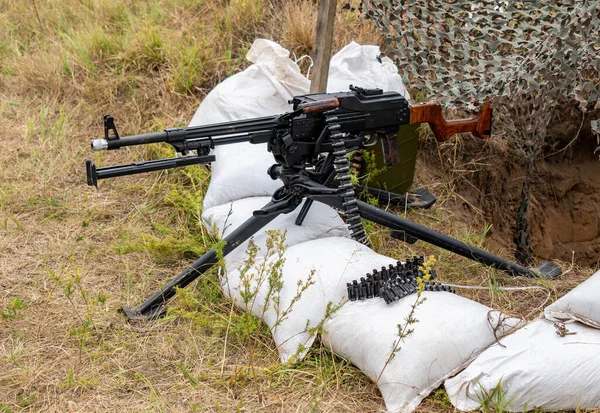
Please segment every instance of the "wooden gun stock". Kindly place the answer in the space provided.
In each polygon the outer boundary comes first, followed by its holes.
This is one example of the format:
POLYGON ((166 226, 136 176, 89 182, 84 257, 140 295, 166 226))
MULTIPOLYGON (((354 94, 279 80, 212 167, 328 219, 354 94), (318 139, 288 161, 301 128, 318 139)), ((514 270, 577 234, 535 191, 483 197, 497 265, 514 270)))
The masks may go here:
POLYGON ((492 123, 492 110, 491 101, 487 100, 484 104, 479 112, 467 119, 462 119, 446 121, 442 115, 442 109, 440 105, 432 102, 417 104, 411 106, 411 117, 410 124, 428 123, 438 141, 441 142, 445 141, 455 134, 460 133, 470 132, 475 136, 481 138, 487 138, 491 135, 492 123))

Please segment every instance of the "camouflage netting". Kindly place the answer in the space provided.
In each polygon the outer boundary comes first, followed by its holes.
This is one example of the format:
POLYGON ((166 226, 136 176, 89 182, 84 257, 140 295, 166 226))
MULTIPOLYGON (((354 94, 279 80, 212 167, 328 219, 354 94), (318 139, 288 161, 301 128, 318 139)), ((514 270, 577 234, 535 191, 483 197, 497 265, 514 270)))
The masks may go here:
POLYGON ((599 155, 599 160, 600 158, 600 119, 591 122, 591 128, 592 132, 596 137, 598 145, 594 152, 595 154, 598 153, 599 155))
MULTIPOLYGON (((519 1, 507 0, 479 0, 468 2, 457 0, 362 0, 359 7, 364 16, 375 23, 380 30, 387 47, 386 53, 396 56, 396 62, 412 90, 424 90, 427 97, 448 106, 472 108, 473 104, 491 97, 499 114, 497 118, 503 131, 502 137, 526 164, 520 206, 517 211, 514 237, 517 261, 526 264, 532 260, 532 252, 528 224, 528 207, 536 161, 555 145, 547 135, 554 113, 576 101, 582 112, 593 112, 583 118, 590 122, 600 111, 600 8, 598 0, 519 1)), ((598 133, 600 119, 589 124, 592 133, 598 133)))
POLYGON ((366 18, 374 22, 381 31, 388 48, 387 52, 395 55, 400 69, 407 77, 406 81, 415 89, 425 89, 430 97, 434 97, 446 105, 466 104, 492 97, 509 96, 543 90, 547 96, 577 99, 583 111, 600 108, 600 9, 598 0, 548 1, 496 1, 484 0, 469 2, 455 0, 363 0, 360 7, 366 18))

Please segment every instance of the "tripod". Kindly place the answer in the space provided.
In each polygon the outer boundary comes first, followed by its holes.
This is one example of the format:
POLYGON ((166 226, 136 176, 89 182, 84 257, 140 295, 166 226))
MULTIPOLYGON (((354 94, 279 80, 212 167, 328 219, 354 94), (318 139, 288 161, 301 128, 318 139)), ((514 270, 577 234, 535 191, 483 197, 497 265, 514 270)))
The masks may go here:
MULTIPOLYGON (((94 151, 113 150, 123 147, 163 142, 169 144, 179 153, 187 155, 195 151, 198 155, 97 168, 91 160, 86 161, 87 183, 96 187, 101 179, 213 162, 216 158, 209 152, 217 146, 245 142, 256 144, 266 144, 276 163, 266 171, 272 179, 279 179, 284 184, 273 195, 271 201, 224 239, 225 245, 222 251, 211 249, 138 307, 123 307, 129 319, 153 319, 164 313, 166 301, 175 294, 175 288, 183 288, 217 263, 220 256, 225 256, 281 214, 292 212, 305 201, 295 222, 301 226, 314 201, 321 202, 342 211, 352 238, 361 243, 369 243, 362 222, 363 218, 392 229, 392 236, 410 243, 422 240, 488 266, 502 270, 512 275, 553 278, 561 274, 561 268, 547 261, 533 268, 527 268, 387 212, 357 199, 355 191, 359 189, 352 184, 348 157, 351 152, 381 141, 384 164, 392 167, 401 163, 397 138, 401 125, 429 124, 437 140, 444 141, 454 134, 469 132, 482 139, 491 135, 492 110, 490 101, 485 102, 477 113, 469 118, 446 121, 443 117, 441 105, 435 103, 411 104, 398 92, 384 92, 379 89, 365 89, 350 85, 350 92, 320 93, 293 97, 293 111, 278 115, 200 126, 166 129, 162 132, 120 137, 111 116, 104 116, 104 139, 93 140, 91 146, 94 151)), ((396 195, 375 189, 378 199, 390 199, 396 195)), ((420 201, 421 206, 430 205, 434 200, 425 196, 420 201)), ((366 188, 371 194, 374 188, 366 188)))
MULTIPOLYGON (((260 209, 254 212, 252 216, 224 239, 225 245, 220 255, 214 247, 166 284, 162 289, 152 295, 137 307, 123 307, 122 310, 130 320, 146 320, 158 318, 164 314, 166 302, 175 294, 175 289, 185 287, 217 263, 220 256, 225 256, 251 237, 281 214, 292 212, 305 201, 295 225, 301 225, 309 210, 312 202, 317 201, 338 209, 344 209, 344 199, 340 194, 340 189, 326 186, 313 181, 296 171, 274 165, 271 169, 271 174, 276 175, 286 184, 275 192, 270 202, 260 209)), ((356 199, 354 204, 359 218, 368 220, 404 234, 407 239, 419 239, 485 265, 504 271, 513 276, 541 277, 547 279, 552 279, 561 275, 561 269, 553 263, 544 262, 533 268, 527 268, 443 234, 356 199)), ((329 182, 334 172, 331 172, 324 181, 329 182)))

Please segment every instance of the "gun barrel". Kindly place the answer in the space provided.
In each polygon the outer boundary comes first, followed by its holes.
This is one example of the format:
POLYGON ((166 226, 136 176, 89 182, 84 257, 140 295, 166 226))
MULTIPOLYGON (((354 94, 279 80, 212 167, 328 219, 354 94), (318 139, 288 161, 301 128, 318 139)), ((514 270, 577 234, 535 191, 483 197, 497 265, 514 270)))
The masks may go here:
POLYGON ((115 139, 97 139, 92 141, 91 146, 92 150, 97 151, 118 149, 122 147, 163 142, 167 142, 168 136, 167 130, 162 132, 158 132, 138 135, 134 135, 115 139))
POLYGON ((91 148, 95 151, 118 149, 122 147, 164 142, 176 145, 184 140, 194 141, 196 146, 214 147, 215 145, 241 142, 251 140, 255 138, 259 139, 258 143, 264 141, 266 132, 286 122, 278 116, 271 116, 245 120, 181 128, 166 129, 160 132, 128 136, 121 138, 97 139, 92 141, 91 148))

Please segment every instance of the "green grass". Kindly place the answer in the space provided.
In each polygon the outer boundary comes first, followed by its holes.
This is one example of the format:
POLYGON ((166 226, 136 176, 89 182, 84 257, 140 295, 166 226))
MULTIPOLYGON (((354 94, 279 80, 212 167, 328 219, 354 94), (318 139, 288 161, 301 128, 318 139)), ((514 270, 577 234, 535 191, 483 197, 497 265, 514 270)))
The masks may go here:
MULTIPOLYGON (((2 283, 11 287, 0 299, 2 336, 0 362, 9 367, 0 374, 0 405, 3 411, 74 410, 252 410, 266 404, 282 406, 325 406, 332 368, 370 393, 370 406, 382 406, 373 385, 344 362, 317 346, 302 368, 282 368, 267 328, 254 317, 235 310, 221 292, 216 271, 211 271, 192 288, 179 291, 164 320, 145 326, 128 325, 116 311, 122 305, 136 305, 184 266, 217 243, 201 224, 201 205, 210 175, 204 166, 103 182, 101 192, 85 187, 83 160, 91 157, 99 166, 172 156, 172 150, 163 146, 98 154, 89 153, 89 140, 101 135, 101 116, 114 112, 121 135, 186 125, 203 96, 223 79, 247 66, 245 55, 255 37, 276 37, 284 17, 282 9, 261 0, 240 0, 219 2, 154 0, 139 2, 120 0, 7 2, 0 5, 0 108, 4 149, 0 157, 0 248, 9 253, 0 270, 2 283)), ((333 399, 348 397, 348 391, 340 387, 333 399)), ((294 50, 307 47, 290 41, 284 45, 294 50)), ((303 15, 296 22, 306 26, 303 15)))
POLYGON ((478 400, 481 404, 480 410, 484 413, 496 412, 497 413, 504 413, 510 405, 511 401, 506 399, 506 395, 507 391, 503 389, 500 381, 496 386, 489 391, 482 388, 478 400))
POLYGON ((0 316, 4 319, 14 319, 22 317, 24 311, 29 307, 28 303, 18 296, 11 299, 4 309, 0 312, 0 316))

